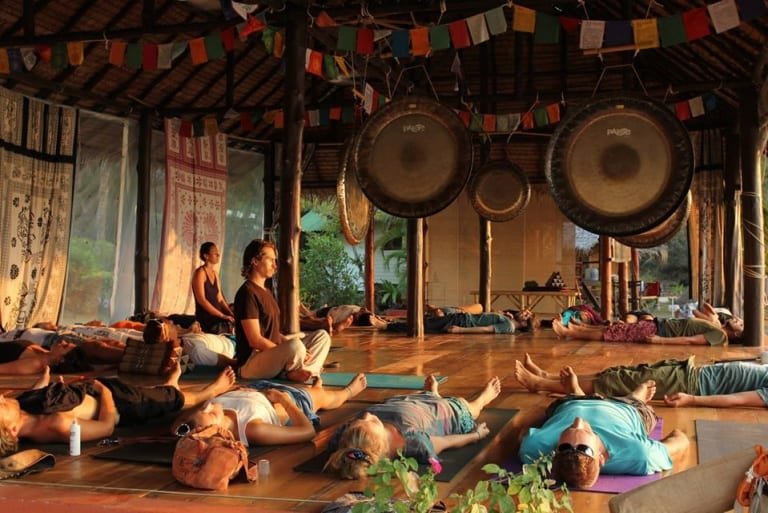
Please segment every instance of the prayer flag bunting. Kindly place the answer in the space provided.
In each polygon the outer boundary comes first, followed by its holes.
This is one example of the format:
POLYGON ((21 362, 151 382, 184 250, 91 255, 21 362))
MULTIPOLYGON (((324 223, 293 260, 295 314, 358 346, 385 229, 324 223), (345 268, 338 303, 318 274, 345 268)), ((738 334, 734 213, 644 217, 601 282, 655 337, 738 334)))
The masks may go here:
POLYGON ((505 132, 510 130, 510 119, 508 115, 496 115, 496 130, 501 132, 505 132))
POLYGON ((477 132, 483 132, 483 120, 484 122, 483 114, 479 113, 470 112, 470 123, 469 127, 470 131, 477 132))
POLYGON ((496 116, 492 114, 483 114, 483 131, 488 133, 496 131, 496 116))
POLYGON ((357 30, 351 27, 343 26, 338 26, 338 35, 337 50, 342 51, 355 51, 356 47, 357 30))
POLYGON ((262 31, 267 27, 266 23, 263 18, 257 16, 253 16, 248 14, 245 25, 239 30, 239 39, 245 40, 250 34, 262 31))
POLYGON ((660 46, 659 39, 659 32, 656 18, 648 18, 646 19, 638 19, 632 21, 632 25, 635 44, 638 49, 656 48, 660 46))
POLYGON ((74 66, 78 65, 82 65, 84 60, 84 43, 81 41, 71 41, 66 43, 67 53, 69 63, 74 66))
POLYGON ((258 4, 246 4, 239 2, 231 1, 232 8, 241 18, 246 19, 254 11, 259 7, 258 4))
POLYGON ((370 84, 366 83, 364 89, 363 108, 365 112, 370 114, 373 109, 373 97, 374 89, 370 84))
POLYGON ((222 43, 225 51, 227 52, 231 52, 235 50, 235 32, 233 27, 227 27, 222 29, 220 34, 222 43))
POLYGON ((392 48, 393 56, 396 58, 402 58, 410 56, 410 34, 408 30, 397 30, 392 33, 392 37, 390 43, 392 48))
POLYGON ((581 19, 562 16, 558 18, 563 29, 566 33, 573 34, 577 32, 582 21, 581 19))
POLYGON ((142 58, 143 64, 143 69, 147 71, 152 71, 157 69, 158 59, 158 45, 150 43, 145 43, 143 46, 143 54, 142 58))
POLYGON ((506 32, 507 28, 507 23, 504 11, 504 6, 500 6, 484 13, 485 18, 490 34, 494 36, 506 32))
POLYGON ((197 119, 192 121, 192 137, 202 137, 205 133, 205 125, 203 119, 197 119))
POLYGON ((323 76, 323 54, 315 50, 307 49, 306 52, 306 70, 311 73, 322 78, 323 76))
POLYGON ((604 40, 604 46, 607 47, 630 45, 633 43, 633 39, 631 22, 628 20, 611 20, 606 22, 604 40))
POLYGON ((676 115, 680 121, 684 121, 690 118, 691 114, 688 102, 686 101, 681 101, 674 104, 676 115))
POLYGON ((374 45, 373 36, 374 38, 373 30, 368 28, 362 28, 357 31, 356 48, 357 53, 364 55, 370 55, 374 53, 374 45))
POLYGON ((180 123, 179 128, 179 134, 184 137, 191 137, 192 135, 192 123, 188 121, 184 120, 183 119, 180 123))
POLYGON ((187 50, 188 46, 188 41, 178 41, 173 43, 172 52, 172 60, 174 60, 183 54, 187 50))
POLYGON ((548 111, 546 107, 535 108, 533 113, 536 127, 540 127, 545 126, 549 124, 548 111))
POLYGON ((332 55, 323 55, 323 67, 325 76, 330 80, 334 80, 338 78, 339 72, 334 59, 332 55))
POLYGON ((317 110, 310 110, 309 112, 308 110, 309 122, 309 126, 311 127, 315 127, 320 125, 320 118, 319 111, 317 110))
POLYGON ((487 27, 484 14, 477 14, 466 19, 467 26, 471 36, 472 44, 477 45, 487 41, 490 37, 487 27))
POLYGON ((707 93, 703 96, 703 100, 706 110, 709 112, 713 111, 717 109, 717 96, 713 93, 707 93))
POLYGON ((234 9, 233 4, 231 0, 220 0, 220 6, 225 19, 226 20, 233 20, 239 17, 238 12, 234 9))
POLYGON ((709 25, 709 21, 706 8, 703 7, 687 11, 683 13, 683 19, 687 40, 691 41, 710 35, 709 25))
POLYGON ((206 51, 205 39, 201 37, 189 40, 189 45, 191 60, 194 65, 199 65, 204 63, 208 61, 208 57, 206 51))
POLYGON ((8 54, 5 48, 0 48, 0 73, 6 74, 10 74, 10 66, 8 54))
POLYGON ((546 108, 547 117, 550 124, 554 124, 559 122, 561 117, 560 112, 560 103, 549 104, 546 108))
POLYGON ((523 130, 528 130, 534 128, 534 117, 533 112, 529 111, 521 114, 521 122, 523 130))
POLYGON ((7 48, 8 55, 8 59, 10 72, 22 72, 25 68, 21 52, 19 48, 7 48))
POLYGON ((206 117, 204 119, 205 135, 216 135, 218 132, 218 125, 216 117, 206 117))
POLYGON ((449 28, 447 25, 437 25, 429 28, 429 32, 431 49, 436 50, 442 50, 450 48, 451 42, 450 44, 451 38, 449 28))
POLYGON ((319 124, 322 126, 328 126, 330 123, 330 118, 329 109, 327 108, 322 108, 320 109, 319 110, 319 124))
POLYGON ((535 33, 536 19, 537 11, 518 5, 514 5, 513 14, 513 23, 512 27, 514 31, 531 33, 535 33))
POLYGON ((392 34, 392 30, 386 29, 373 29, 373 39, 374 43, 379 41, 388 37, 392 34))
POLYGON ((469 31, 465 20, 461 19, 450 23, 448 26, 452 43, 455 49, 459 49, 469 47, 471 43, 469 31))
POLYGON ((466 127, 469 127, 471 120, 471 115, 469 111, 461 110, 458 114, 463 123, 466 127))
POLYGON ((353 106, 346 106, 342 108, 342 116, 341 121, 344 123, 353 123, 355 119, 355 110, 353 106))
POLYGON ((125 66, 130 69, 137 70, 141 68, 143 55, 142 54, 143 52, 142 45, 138 43, 129 43, 126 48, 125 57, 125 66))
POLYGON ((52 58, 52 47, 49 45, 39 45, 35 47, 35 51, 39 58, 44 62, 51 62, 52 58))
POLYGON ((759 17, 765 15, 767 10, 763 0, 737 0, 738 8, 742 21, 749 21, 759 17))
POLYGON ((740 22, 738 11, 734 0, 721 0, 721 1, 708 5, 707 8, 715 30, 718 34, 739 26, 740 22))
POLYGON ((581 24, 580 40, 579 49, 597 49, 602 48, 605 30, 605 21, 588 20, 584 20, 581 24))
POLYGON ((33 48, 21 48, 21 53, 25 68, 29 71, 31 71, 37 63, 38 58, 35 53, 33 48))
POLYGON ((275 29, 271 27, 267 26, 262 32, 262 43, 264 44, 266 52, 274 55, 275 29))
POLYGON ((658 28, 662 47, 668 47, 686 42, 685 28, 682 15, 678 14, 672 16, 662 17, 658 19, 658 28))
POLYGON ((702 96, 698 96, 693 98, 688 101, 689 105, 689 109, 692 117, 700 116, 705 114, 705 111, 702 96))
POLYGON ((284 112, 281 108, 280 110, 276 111, 274 115, 274 126, 276 129, 280 129, 284 128, 285 119, 284 118, 284 112))
POLYGON ((314 24, 318 27, 323 28, 332 27, 337 25, 336 21, 325 11, 323 10, 315 17, 314 24))
POLYGON ((332 120, 337 121, 341 121, 342 119, 342 108, 340 107, 331 107, 329 111, 329 119, 332 120))
POLYGON ((537 13, 535 24, 534 43, 539 44, 555 44, 559 42, 561 29, 559 20, 557 17, 544 13, 537 13))
POLYGON ((285 46, 284 41, 285 41, 283 32, 279 31, 274 32, 273 52, 273 56, 278 59, 282 57, 285 50, 285 46))
POLYGON ((414 29, 410 31, 410 37, 412 48, 412 52, 414 56, 426 56, 431 52, 431 48, 429 40, 429 29, 425 27, 419 27, 421 28, 414 29))
POLYGON ((109 62, 116 66, 122 66, 124 62, 127 43, 120 41, 111 41, 110 47, 109 62))
POLYGON ((66 68, 68 64, 67 47, 65 43, 57 43, 53 45, 52 57, 51 60, 51 65, 56 69, 62 69, 66 68))
POLYGON ((173 50, 173 43, 164 44, 158 45, 157 69, 170 69, 171 67, 173 58, 172 54, 173 50))
POLYGON ((351 74, 346 64, 345 60, 343 56, 334 56, 334 60, 337 65, 339 69, 345 77, 349 77, 352 75, 351 74))
POLYGON ((255 129, 251 115, 248 113, 241 113, 240 118, 240 126, 241 130, 246 131, 251 131, 255 129))

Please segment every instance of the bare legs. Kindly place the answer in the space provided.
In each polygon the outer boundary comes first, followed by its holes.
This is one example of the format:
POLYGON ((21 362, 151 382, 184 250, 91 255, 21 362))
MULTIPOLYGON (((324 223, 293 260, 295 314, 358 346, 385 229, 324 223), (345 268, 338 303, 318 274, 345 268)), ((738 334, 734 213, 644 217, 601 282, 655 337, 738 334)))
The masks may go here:
POLYGON ((366 389, 367 385, 367 380, 365 374, 359 372, 343 390, 324 389, 320 377, 311 387, 305 388, 312 398, 315 410, 329 410, 337 408, 366 389))
POLYGON ((497 376, 493 376, 487 383, 484 388, 476 398, 471 401, 468 401, 469 409, 474 419, 476 419, 484 408, 499 395, 501 388, 500 380, 497 376))
POLYGON ((581 395, 594 393, 593 382, 596 376, 592 375, 585 376, 580 380, 572 368, 566 367, 559 372, 558 376, 543 370, 536 365, 528 354, 526 353, 525 364, 519 361, 515 361, 515 379, 531 392, 539 392, 558 393, 562 394, 573 393, 581 395))
POLYGON ((183 390, 179 388, 178 381, 181 371, 178 362, 176 367, 170 375, 165 385, 174 387, 180 390, 184 399, 184 404, 183 408, 186 409, 196 406, 205 402, 232 389, 235 384, 236 376, 234 370, 230 367, 226 367, 212 383, 183 390))
POLYGON ((605 328, 604 326, 586 325, 578 324, 569 322, 568 326, 564 326, 561 320, 556 317, 553 321, 553 329, 558 337, 569 337, 580 340, 602 341, 605 328))

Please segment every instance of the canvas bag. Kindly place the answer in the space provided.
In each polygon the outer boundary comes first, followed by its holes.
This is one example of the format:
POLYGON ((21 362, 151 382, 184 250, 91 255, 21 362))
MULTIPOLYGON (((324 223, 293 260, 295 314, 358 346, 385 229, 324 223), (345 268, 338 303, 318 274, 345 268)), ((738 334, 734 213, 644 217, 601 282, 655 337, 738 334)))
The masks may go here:
POLYGON ((185 435, 178 441, 174 452, 172 464, 172 473, 175 479, 188 486, 195 488, 209 490, 222 490, 227 488, 230 480, 243 473, 249 482, 256 480, 258 475, 258 466, 249 466, 248 453, 243 443, 235 439, 231 432, 218 426, 208 426, 196 429, 185 435))
POLYGON ((126 342, 126 346, 119 365, 119 371, 133 374, 156 375, 163 375, 172 371, 181 353, 181 348, 176 341, 171 341, 152 343, 148 343, 143 340, 130 338, 126 342))
POLYGON ((752 464, 747 470, 737 489, 734 510, 735 513, 768 513, 768 451, 761 445, 754 446, 756 456, 752 464))

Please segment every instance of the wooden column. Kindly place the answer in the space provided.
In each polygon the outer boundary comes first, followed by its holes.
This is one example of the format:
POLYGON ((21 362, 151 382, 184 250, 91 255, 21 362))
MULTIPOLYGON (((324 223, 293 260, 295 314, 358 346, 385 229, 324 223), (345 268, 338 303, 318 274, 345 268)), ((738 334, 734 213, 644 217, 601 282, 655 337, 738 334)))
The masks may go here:
POLYGON ((613 295, 612 272, 611 237, 601 235, 599 240, 600 248, 600 266, 601 288, 601 314, 604 319, 608 320, 612 320, 613 316, 613 295))
POLYGON ((408 256, 407 263, 408 280, 407 307, 407 335, 413 337, 424 337, 424 320, 423 255, 424 251, 423 228, 423 218, 407 219, 407 252, 408 256))
POLYGON ((630 273, 631 286, 630 289, 630 305, 633 310, 641 310, 641 299, 642 292, 641 287, 639 253, 637 248, 631 248, 630 273))
POLYGON ((743 263, 744 297, 744 345, 762 346, 764 327, 763 311, 765 268, 764 264, 763 239, 762 185, 760 163, 762 147, 758 145, 759 137, 757 92, 752 88, 745 88, 740 93, 740 109, 739 113, 741 144, 741 154, 743 189, 742 198, 742 233, 744 242, 743 263))
POLYGON ((299 331, 299 264, 300 212, 303 131, 305 110, 304 105, 305 62, 307 31, 306 11, 288 4, 288 19, 286 29, 286 45, 285 98, 284 102, 285 120, 283 158, 280 187, 280 228, 278 278, 278 298, 281 311, 281 332, 286 333, 294 333, 299 331))
POLYGON ((365 297, 365 307, 371 312, 376 312, 375 287, 375 243, 374 245, 375 224, 372 217, 366 236, 365 241, 364 295, 365 297))
POLYGON ((629 273, 629 267, 627 262, 618 262, 618 282, 619 288, 618 293, 619 295, 618 302, 619 316, 624 317, 628 311, 628 295, 629 273))
POLYGON ((491 310, 492 271, 492 234, 491 221, 485 219, 481 216, 478 216, 479 220, 480 236, 480 258, 479 281, 479 302, 483 307, 483 311, 487 312, 491 310))
POLYGON ((134 264, 135 270, 135 300, 134 311, 139 312, 149 310, 149 214, 150 196, 151 162, 152 118, 148 111, 143 111, 140 117, 139 124, 137 170, 137 199, 136 238, 134 264))
POLYGON ((738 131, 728 130, 725 136, 724 202, 725 206, 724 213, 724 285, 725 307, 729 308, 735 316, 744 317, 743 309, 741 279, 741 239, 736 208, 741 189, 741 179, 739 139, 738 131))

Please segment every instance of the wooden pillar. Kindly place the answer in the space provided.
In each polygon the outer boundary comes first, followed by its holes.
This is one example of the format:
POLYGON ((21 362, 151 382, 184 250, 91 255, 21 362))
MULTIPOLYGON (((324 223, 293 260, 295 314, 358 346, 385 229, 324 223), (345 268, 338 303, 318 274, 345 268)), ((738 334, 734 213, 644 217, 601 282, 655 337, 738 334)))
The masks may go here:
POLYGON ((601 235, 599 240, 600 248, 600 266, 601 288, 601 313, 603 318, 607 320, 612 320, 613 316, 613 295, 612 272, 611 237, 601 235))
POLYGON ((628 311, 628 296, 629 274, 629 267, 627 262, 618 262, 618 280, 619 290, 618 307, 620 316, 624 317, 628 311))
POLYGON ((743 303, 741 299, 741 260, 740 243, 741 239, 738 224, 739 219, 736 214, 737 202, 741 189, 741 179, 739 137, 737 132, 729 130, 725 136, 724 201, 725 205, 724 216, 724 285, 725 307, 729 308, 736 316, 743 317, 743 303))
POLYGON ((373 216, 372 216, 366 236, 365 243, 364 293, 365 299, 364 303, 366 308, 371 312, 376 312, 375 287, 375 250, 374 237, 375 229, 373 216))
POLYGON ((745 88, 740 93, 740 109, 739 113, 741 144, 741 155, 743 188, 742 199, 742 232, 744 243, 743 279, 744 283, 744 345, 762 346, 764 327, 763 311, 765 268, 764 264, 763 239, 762 184, 760 162, 762 148, 758 144, 759 136, 757 92, 752 88, 745 88))
POLYGON ((637 248, 631 248, 630 273, 630 281, 631 285, 630 290, 630 303, 632 310, 641 310, 641 298, 642 292, 641 287, 639 253, 637 248))
POLYGON ((305 111, 304 105, 305 62, 307 31, 306 11, 288 4, 288 19, 286 29, 286 45, 285 96, 284 105, 285 119, 283 161, 280 189, 280 228, 278 276, 278 298, 281 311, 281 332, 286 333, 294 333, 299 331, 299 268, 300 212, 303 132, 305 111))
POLYGON ((136 238, 134 264, 135 280, 135 300, 134 311, 139 312, 149 310, 149 215, 151 176, 152 119, 149 111, 145 111, 140 115, 138 140, 137 181, 137 199, 136 238))
POLYGON ((492 232, 491 223, 492 222, 478 215, 479 220, 480 234, 480 247, 479 292, 479 303, 483 306, 483 311, 487 312, 491 310, 492 271, 492 232))
POLYGON ((424 321, 423 256, 424 251, 423 226, 423 218, 407 219, 407 252, 408 256, 407 263, 408 280, 407 307, 407 335, 413 337, 424 337, 424 321))

